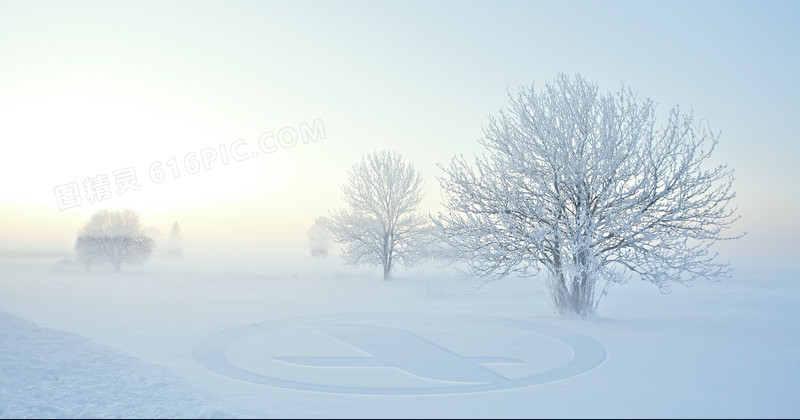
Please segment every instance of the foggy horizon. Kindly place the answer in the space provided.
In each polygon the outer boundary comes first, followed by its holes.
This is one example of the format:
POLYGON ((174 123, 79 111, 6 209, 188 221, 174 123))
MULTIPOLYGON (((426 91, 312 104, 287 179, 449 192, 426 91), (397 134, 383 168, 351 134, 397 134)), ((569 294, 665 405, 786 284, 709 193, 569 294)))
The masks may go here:
POLYGON ((301 242, 314 218, 340 206, 347 170, 362 156, 378 150, 398 150, 420 171, 426 184, 423 211, 440 211, 439 164, 447 164, 452 156, 481 154, 479 140, 490 116, 507 104, 507 94, 530 84, 542 85, 559 71, 582 74, 605 90, 615 90, 622 81, 643 96, 654 99, 662 116, 676 105, 722 136, 711 161, 729 164, 734 171, 740 220, 734 228, 749 235, 736 242, 737 254, 768 252, 786 257, 797 254, 800 223, 794 215, 798 199, 791 192, 800 181, 796 171, 784 171, 799 150, 791 123, 798 110, 798 84, 789 82, 799 66, 793 17, 798 11, 792 2, 615 3, 476 2, 397 5, 379 2, 324 3, 312 2, 157 3, 150 10, 121 2, 55 2, 3 3, 1 48, 9 65, 1 68, 0 131, 5 148, 0 173, 7 180, 0 203, 0 250, 30 249, 59 250, 70 247, 80 226, 99 208, 129 208, 139 213, 144 226, 165 230, 177 219, 185 229, 188 242, 301 242), (82 203, 58 203, 58 187, 77 186, 82 203), (106 179, 110 192, 89 202, 84 181, 101 184, 106 179), (115 182, 134 175, 140 189, 118 193, 115 182))

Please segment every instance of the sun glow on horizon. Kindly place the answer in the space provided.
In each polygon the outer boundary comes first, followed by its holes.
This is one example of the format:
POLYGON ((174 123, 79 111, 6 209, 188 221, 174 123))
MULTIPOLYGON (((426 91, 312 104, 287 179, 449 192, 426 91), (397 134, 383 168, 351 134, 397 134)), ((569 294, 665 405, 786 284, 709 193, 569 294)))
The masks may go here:
POLYGON ((255 137, 233 136, 234 130, 192 109, 157 97, 92 86, 60 86, 45 91, 5 98, 0 104, 0 118, 5 136, 10 139, 0 160, 0 177, 14 181, 4 183, 4 234, 31 239, 38 238, 37 226, 53 230, 74 229, 76 219, 87 219, 90 214, 102 208, 130 208, 162 224, 179 217, 204 230, 218 231, 217 221, 224 220, 228 230, 247 230, 236 225, 245 222, 240 215, 280 205, 300 177, 286 151, 282 155, 274 143, 259 143, 255 137), (40 218, 48 212, 47 223, 26 223, 25 218, 40 218))
MULTIPOLYGON (((139 213, 144 224, 166 230, 176 219, 192 234, 209 241, 302 239, 315 218, 341 205, 341 188, 352 165, 364 155, 380 150, 397 150, 422 173, 425 184, 424 211, 438 211, 441 200, 439 163, 446 166, 455 154, 468 158, 485 152, 478 142, 489 119, 508 103, 507 94, 533 82, 540 86, 557 72, 580 73, 607 89, 617 89, 620 81, 660 103, 663 111, 677 103, 722 132, 717 158, 730 164, 737 178, 734 184, 742 218, 736 229, 791 245, 800 232, 795 188, 800 172, 790 170, 799 146, 792 123, 797 111, 798 84, 791 82, 800 68, 796 54, 798 6, 793 3, 683 3, 678 7, 652 3, 534 2, 355 2, 344 8, 341 3, 309 1, 153 2, 75 0, 69 2, 5 1, 0 6, 0 142, 0 242, 7 246, 48 241, 68 245, 83 222, 98 208, 129 208, 139 213), (326 135, 276 146, 278 134, 315 130, 318 120, 326 135), (137 188, 120 189, 116 182, 127 183, 135 176, 137 188), (259 143, 267 132, 274 136, 267 147, 259 143)), ((746 237, 734 245, 744 253, 764 249, 746 237)))

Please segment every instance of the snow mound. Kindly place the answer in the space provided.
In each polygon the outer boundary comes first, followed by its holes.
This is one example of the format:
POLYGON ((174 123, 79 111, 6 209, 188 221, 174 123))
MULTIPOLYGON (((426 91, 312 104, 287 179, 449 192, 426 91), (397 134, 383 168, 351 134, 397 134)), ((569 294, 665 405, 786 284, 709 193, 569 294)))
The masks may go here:
POLYGON ((78 335, 40 327, 6 312, 0 311, 0 413, 0 418, 229 418, 233 415, 221 405, 209 405, 212 398, 182 383, 164 368, 142 363, 113 349, 97 345, 78 335))

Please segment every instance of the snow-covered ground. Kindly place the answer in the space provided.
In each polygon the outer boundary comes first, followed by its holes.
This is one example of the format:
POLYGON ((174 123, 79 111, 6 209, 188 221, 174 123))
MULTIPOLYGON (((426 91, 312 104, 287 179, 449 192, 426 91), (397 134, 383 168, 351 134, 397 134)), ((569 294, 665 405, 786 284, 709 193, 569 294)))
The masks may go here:
POLYGON ((660 294, 654 286, 637 282, 613 288, 600 304, 598 317, 590 320, 562 320, 551 317, 545 288, 535 279, 510 278, 480 286, 451 269, 431 263, 398 273, 392 281, 381 281, 378 270, 344 268, 335 257, 322 260, 309 258, 302 246, 244 252, 188 252, 184 259, 154 259, 144 266, 115 273, 108 266, 87 273, 80 265, 59 263, 56 258, 0 258, 0 417, 350 417, 485 417, 499 418, 572 417, 799 417, 800 405, 800 272, 788 270, 767 270, 757 265, 739 268, 729 280, 697 283, 692 287, 675 286, 672 294, 660 294))

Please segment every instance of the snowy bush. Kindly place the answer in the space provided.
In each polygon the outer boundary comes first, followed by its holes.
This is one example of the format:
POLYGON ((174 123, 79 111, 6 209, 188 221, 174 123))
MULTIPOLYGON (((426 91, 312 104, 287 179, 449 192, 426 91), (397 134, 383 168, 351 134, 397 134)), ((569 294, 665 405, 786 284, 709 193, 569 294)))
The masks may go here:
POLYGON ((326 258, 329 252, 330 243, 333 241, 333 235, 332 228, 330 219, 324 216, 321 216, 316 218, 314 223, 307 232, 307 237, 309 241, 309 249, 311 256, 326 258))
POLYGON ((104 209, 95 213, 80 231, 75 243, 75 249, 79 260, 86 264, 87 270, 93 265, 109 261, 118 272, 124 264, 141 265, 149 259, 153 251, 154 241, 146 235, 139 219, 138 214, 128 209, 117 211, 104 209))

